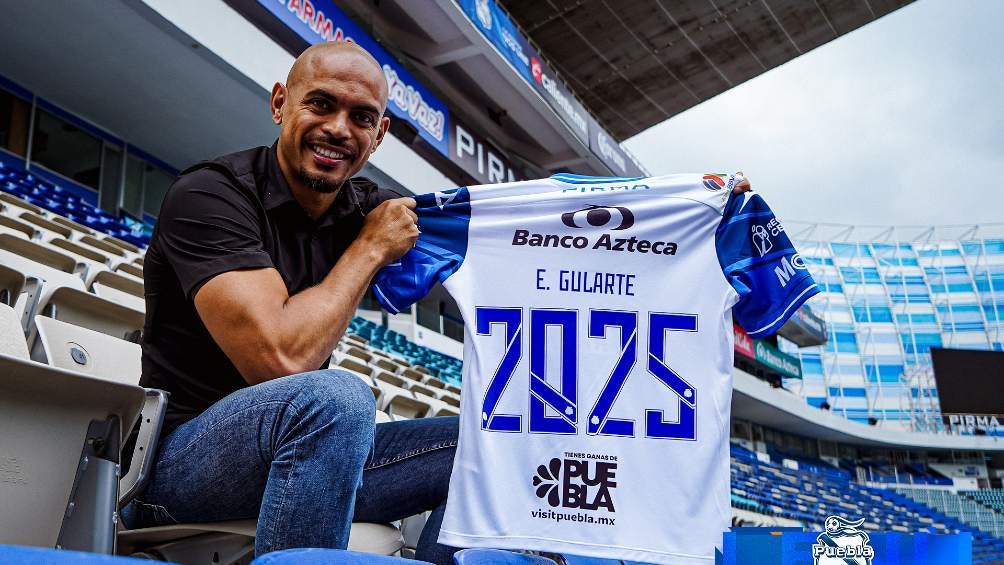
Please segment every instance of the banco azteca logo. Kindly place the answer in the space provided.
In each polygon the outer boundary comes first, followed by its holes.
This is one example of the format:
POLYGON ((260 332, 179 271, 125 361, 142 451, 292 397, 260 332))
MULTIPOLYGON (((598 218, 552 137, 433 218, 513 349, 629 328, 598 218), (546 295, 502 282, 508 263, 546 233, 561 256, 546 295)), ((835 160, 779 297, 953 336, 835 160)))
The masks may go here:
POLYGON ((612 225, 609 230, 624 230, 634 225, 634 215, 628 208, 617 206, 606 206, 590 205, 579 210, 563 213, 561 219, 564 225, 574 228, 583 228, 587 226, 600 227, 612 225))
POLYGON ((616 462, 574 458, 556 458, 551 459, 546 465, 542 464, 537 467, 537 472, 532 481, 537 497, 546 500, 550 506, 574 509, 591 510, 603 509, 610 512, 615 512, 611 491, 617 486, 615 479, 617 466, 616 462))
POLYGON ((860 528, 864 522, 864 518, 852 521, 836 516, 829 516, 824 523, 824 531, 817 536, 817 543, 812 545, 812 552, 815 565, 871 565, 875 550, 870 546, 870 539, 868 534, 860 528))

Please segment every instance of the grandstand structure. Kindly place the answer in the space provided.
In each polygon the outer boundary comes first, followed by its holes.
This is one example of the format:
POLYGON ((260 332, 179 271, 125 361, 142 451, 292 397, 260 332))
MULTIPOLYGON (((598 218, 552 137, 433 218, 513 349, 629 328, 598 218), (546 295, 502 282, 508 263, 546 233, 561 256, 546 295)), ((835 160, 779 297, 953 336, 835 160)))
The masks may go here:
MULTIPOLYGON (((913 447, 896 435, 884 438, 834 414, 822 419, 787 390, 773 388, 755 377, 737 370, 733 445, 731 450, 732 500, 735 525, 798 525, 818 529, 828 515, 864 516, 866 530, 941 533, 972 532, 974 563, 1004 562, 1004 489, 956 489, 958 480, 933 471, 945 451, 992 452, 992 438, 936 438, 930 434, 912 434, 913 447), (890 458, 873 461, 863 475, 864 458, 876 454, 860 445, 866 438, 883 453, 890 448, 909 449, 926 458, 905 466, 890 458), (814 419, 816 428, 802 423, 792 426, 777 418, 814 419), (760 435, 743 433, 756 426, 760 435)), ((138 389, 140 349, 133 343, 143 318, 142 275, 143 249, 117 238, 118 224, 100 222, 101 215, 80 212, 74 221, 62 213, 68 208, 57 185, 32 175, 9 161, 0 167, 0 273, 3 284, 0 309, 0 363, 13 363, 10 374, 30 373, 37 384, 60 382, 77 396, 77 387, 106 387, 98 396, 132 393, 132 402, 118 408, 126 425, 137 418, 155 420, 169 400, 138 389)), ((369 383, 378 404, 378 421, 457 414, 460 408, 459 360, 414 343, 403 335, 360 314, 332 354, 332 364, 369 383)), ((202 526, 192 525, 118 532, 118 550, 185 562, 227 548, 235 563, 253 547, 252 522, 202 526), (211 545, 194 538, 207 535, 219 536, 211 545)), ((84 509, 90 506, 70 490, 72 474, 35 482, 48 493, 40 505, 37 491, 28 491, 34 513, 0 511, 0 541, 36 545, 68 544, 67 523, 59 524, 67 494, 84 509)), ((354 525, 352 548, 381 553, 410 552, 418 526, 354 525)), ((41 406, 65 401, 49 394, 35 395, 16 376, 7 386, 41 406)), ((16 486, 19 469, 5 469, 9 477, 0 493, 16 507, 26 493, 16 486)), ((133 494, 143 457, 134 453, 133 465, 123 480, 122 493, 133 494)), ((41 432, 30 414, 17 421, 17 433, 29 442, 41 432)), ((80 451, 65 448, 48 456, 72 463, 80 451)), ((62 444, 71 446, 81 437, 69 432, 62 444)), ((76 404, 86 406, 95 393, 78 396, 76 404)), ((42 456, 33 452, 23 463, 30 467, 42 456)))
POLYGON ((780 347, 801 360, 803 380, 787 383, 815 407, 827 403, 834 411, 861 423, 873 418, 881 425, 920 430, 940 427, 941 412, 934 380, 930 349, 934 347, 1004 351, 1004 224, 953 226, 853 226, 789 222, 785 224, 822 292, 809 303, 826 321, 829 339, 823 346, 797 347, 781 338, 780 347))
MULTIPOLYGON (((0 49, 18 56, 0 58, 0 363, 8 377, 0 384, 0 515, 0 542, 53 547, 57 541, 90 417, 114 412, 125 427, 170 402, 139 388, 137 335, 144 315, 142 256, 168 178, 199 159, 273 141, 276 132, 265 111, 268 90, 286 74, 295 53, 319 37, 287 3, 244 0, 114 0, 65 4, 56 12, 32 3, 9 3, 0 22, 0 49), (51 458, 10 464, 12 446, 51 458), (32 473, 42 464, 67 473, 32 473), (31 475, 35 489, 15 497, 31 475)), ((1000 350, 1004 337, 1004 237, 999 226, 880 228, 785 223, 824 293, 811 302, 827 330, 815 336, 798 327, 775 341, 801 367, 774 387, 764 376, 778 377, 762 364, 743 365, 734 372, 731 470, 734 524, 819 527, 829 514, 865 518, 868 531, 973 532, 975 563, 1004 563, 1004 446, 997 437, 948 435, 936 425, 940 411, 928 351, 933 346, 1000 350)), ((611 57, 593 57, 570 41, 594 25, 582 2, 520 2, 313 0, 328 18, 315 28, 341 31, 381 46, 380 62, 445 120, 438 137, 404 112, 394 113, 394 130, 363 173, 404 193, 564 171, 599 175, 645 173, 616 141, 892 11, 905 1, 707 3, 707 13, 682 15, 667 9, 651 17, 652 2, 622 1, 623 18, 675 18, 680 28, 664 36, 607 34, 593 45, 611 57), (629 62, 627 74, 670 68, 686 88, 656 84, 641 94, 616 88, 625 76, 597 85, 597 76, 629 62), (763 26, 765 51, 733 52, 727 39, 740 14, 744 31, 763 26), (464 6, 492 5, 493 29, 506 28, 511 45, 489 36, 464 6), (513 45, 541 59, 540 78, 523 74, 513 45), (636 100, 638 123, 619 123, 613 107, 636 100)), ((370 385, 379 405, 378 421, 459 413, 462 355, 458 310, 442 289, 436 289, 410 313, 391 317, 364 302, 330 361, 370 385)), ((168 557, 168 551, 210 551, 224 563, 246 558, 254 522, 151 532, 119 531, 118 551, 168 557), (185 541, 196 536, 217 536, 198 549, 185 541)), ((422 517, 410 524, 354 526, 352 547, 378 553, 409 555, 422 517)), ((142 464, 123 478, 122 496, 132 495, 142 464)))

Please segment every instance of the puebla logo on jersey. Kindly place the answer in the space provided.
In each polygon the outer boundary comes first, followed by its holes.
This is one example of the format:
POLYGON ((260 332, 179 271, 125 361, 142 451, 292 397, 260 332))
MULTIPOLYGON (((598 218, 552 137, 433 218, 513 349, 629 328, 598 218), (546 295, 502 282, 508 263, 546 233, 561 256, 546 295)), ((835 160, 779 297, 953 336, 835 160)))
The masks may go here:
POLYGON ((817 536, 817 543, 812 545, 812 553, 815 565, 871 565, 875 550, 870 546, 870 539, 867 533, 860 528, 864 522, 864 518, 852 521, 836 516, 830 516, 825 520, 824 527, 825 531, 817 536))
MULTIPOLYGON (((614 237, 608 233, 603 233, 593 241, 587 235, 571 234, 535 233, 526 229, 516 229, 513 234, 511 245, 516 246, 541 247, 551 247, 569 249, 586 249, 662 255, 675 255, 679 246, 675 242, 661 241, 652 241, 634 236, 628 237, 614 237)), ((635 225, 635 215, 630 209, 620 206, 608 206, 590 205, 584 208, 562 213, 560 219, 564 226, 575 229, 596 228, 612 231, 624 231, 635 225)))
POLYGON ((537 474, 531 479, 537 497, 546 500, 550 506, 581 510, 605 510, 609 512, 615 512, 612 496, 613 489, 617 486, 616 479, 617 462, 594 460, 589 458, 569 457, 565 458, 552 458, 547 465, 542 464, 537 467, 537 474))

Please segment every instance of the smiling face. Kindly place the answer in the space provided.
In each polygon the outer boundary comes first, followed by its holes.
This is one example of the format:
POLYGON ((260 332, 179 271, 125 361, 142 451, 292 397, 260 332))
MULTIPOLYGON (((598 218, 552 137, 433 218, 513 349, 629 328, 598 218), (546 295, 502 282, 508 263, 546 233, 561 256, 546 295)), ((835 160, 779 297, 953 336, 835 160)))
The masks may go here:
POLYGON ((294 194, 307 190, 324 194, 337 193, 343 183, 358 172, 383 139, 390 121, 383 116, 387 98, 387 84, 381 67, 366 51, 352 43, 332 42, 313 46, 305 51, 295 62, 285 85, 277 83, 273 88, 271 102, 273 121, 280 125, 278 155, 280 167, 294 194))

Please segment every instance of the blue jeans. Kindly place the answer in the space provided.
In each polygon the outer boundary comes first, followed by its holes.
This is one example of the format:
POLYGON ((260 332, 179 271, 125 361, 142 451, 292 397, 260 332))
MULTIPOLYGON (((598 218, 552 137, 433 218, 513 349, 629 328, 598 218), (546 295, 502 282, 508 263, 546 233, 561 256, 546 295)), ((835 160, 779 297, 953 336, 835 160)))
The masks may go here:
POLYGON ((233 392, 162 439, 148 486, 123 517, 131 528, 186 522, 207 522, 257 518, 256 554, 296 547, 346 548, 352 521, 388 522, 432 510, 418 544, 416 558, 434 563, 451 564, 454 549, 437 544, 458 435, 457 417, 428 418, 374 425, 375 402, 371 390, 357 377, 338 370, 321 370, 277 379, 233 392))

